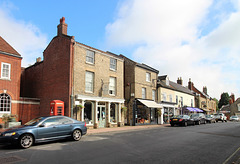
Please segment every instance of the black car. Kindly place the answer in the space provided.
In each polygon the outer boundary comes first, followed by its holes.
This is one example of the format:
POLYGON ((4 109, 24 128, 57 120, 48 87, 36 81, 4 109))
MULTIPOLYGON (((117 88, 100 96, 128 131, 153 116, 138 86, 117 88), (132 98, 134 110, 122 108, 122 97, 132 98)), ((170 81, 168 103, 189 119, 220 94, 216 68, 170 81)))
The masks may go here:
POLYGON ((216 119, 215 119, 214 115, 206 115, 206 122, 209 123, 216 123, 216 119))
POLYGON ((206 124, 206 118, 204 114, 202 113, 195 113, 191 114, 190 118, 193 119, 196 125, 205 124, 206 124))
POLYGON ((21 126, 10 128, 0 133, 0 142, 5 143, 15 143, 19 144, 20 147, 24 148, 28 148, 33 145, 32 144, 36 143, 49 141, 66 138, 71 138, 76 141, 80 140, 82 135, 84 135, 87 133, 87 129, 86 124, 85 122, 78 121, 68 117, 64 116, 48 116, 46 117, 39 117, 32 120, 21 126))
POLYGON ((185 115, 175 115, 177 116, 173 116, 170 120, 170 121, 171 126, 177 125, 182 126, 194 125, 194 120, 189 117, 191 116, 185 115))

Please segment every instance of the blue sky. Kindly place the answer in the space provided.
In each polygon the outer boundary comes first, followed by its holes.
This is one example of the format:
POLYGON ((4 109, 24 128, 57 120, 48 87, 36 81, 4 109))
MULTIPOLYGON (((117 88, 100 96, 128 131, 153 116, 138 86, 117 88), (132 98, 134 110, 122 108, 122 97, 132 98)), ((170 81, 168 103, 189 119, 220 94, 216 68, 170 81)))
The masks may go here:
POLYGON ((75 37, 76 41, 86 44, 104 51, 110 51, 117 54, 122 54, 138 62, 147 64, 159 70, 159 75, 168 75, 171 81, 176 82, 178 77, 182 77, 184 86, 188 84, 189 77, 197 88, 202 91, 203 86, 207 86, 209 96, 219 98, 222 92, 234 93, 236 97, 240 97, 240 77, 238 77, 240 73, 239 59, 240 49, 240 13, 239 9, 240 5, 240 0, 181 0, 177 1, 173 0, 92 0, 85 1, 81 0, 77 1, 71 0, 66 1, 60 0, 53 0, 49 1, 45 0, 38 1, 20 0, 0 0, 0 35, 16 49, 23 56, 22 65, 25 67, 29 65, 34 64, 37 57, 42 57, 42 53, 50 41, 57 33, 57 26, 61 17, 65 16, 68 27, 68 34, 75 37))

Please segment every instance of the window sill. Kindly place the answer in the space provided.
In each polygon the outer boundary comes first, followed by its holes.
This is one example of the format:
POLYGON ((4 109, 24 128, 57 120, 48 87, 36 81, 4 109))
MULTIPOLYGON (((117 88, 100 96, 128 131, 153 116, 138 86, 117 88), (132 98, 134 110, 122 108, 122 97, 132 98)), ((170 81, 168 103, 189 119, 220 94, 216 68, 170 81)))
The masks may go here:
POLYGON ((12 81, 10 80, 12 79, 6 78, 0 78, 0 80, 12 81))
POLYGON ((94 67, 95 63, 85 62, 86 64, 93 65, 94 67))
POLYGON ((117 72, 117 70, 115 69, 111 69, 110 67, 110 71, 117 72))

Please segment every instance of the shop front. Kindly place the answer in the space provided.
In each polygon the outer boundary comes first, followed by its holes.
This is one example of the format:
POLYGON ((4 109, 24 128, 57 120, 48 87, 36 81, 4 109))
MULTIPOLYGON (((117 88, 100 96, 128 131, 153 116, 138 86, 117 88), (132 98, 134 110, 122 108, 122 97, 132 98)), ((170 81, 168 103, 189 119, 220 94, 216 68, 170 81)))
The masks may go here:
POLYGON ((168 124, 172 116, 173 117, 175 114, 176 116, 176 109, 175 107, 176 103, 168 102, 163 102, 159 104, 163 106, 163 122, 164 124, 168 124))
POLYGON ((121 112, 121 108, 125 100, 121 99, 113 99, 97 97, 90 97, 78 95, 74 97, 76 97, 75 104, 77 107, 77 104, 81 104, 82 108, 82 109, 76 112, 75 111, 75 116, 78 120, 82 121, 86 121, 87 127, 91 128, 95 128, 114 127, 121 126, 123 125, 121 112))
POLYGON ((162 106, 161 106, 155 102, 150 100, 146 100, 138 99, 134 102, 136 103, 135 108, 135 112, 134 110, 133 114, 135 117, 135 125, 145 125, 154 124, 158 124, 159 120, 159 117, 158 110, 162 108, 162 106))

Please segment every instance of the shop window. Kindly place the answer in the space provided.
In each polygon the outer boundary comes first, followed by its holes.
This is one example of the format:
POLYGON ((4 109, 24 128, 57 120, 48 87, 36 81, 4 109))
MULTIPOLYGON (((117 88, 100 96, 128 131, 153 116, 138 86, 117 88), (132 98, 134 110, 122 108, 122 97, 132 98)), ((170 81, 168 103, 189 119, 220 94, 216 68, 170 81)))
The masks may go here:
POLYGON ((11 97, 7 94, 4 93, 0 94, 0 113, 11 113, 11 97))
POLYGON ((92 117, 93 119, 92 114, 93 113, 92 110, 93 110, 92 107, 92 103, 91 102, 87 102, 83 105, 85 106, 84 111, 84 119, 86 122, 86 124, 93 124, 93 122, 92 117))
POLYGON ((116 104, 113 104, 113 102, 110 106, 110 122, 115 123, 117 123, 117 109, 116 104))

